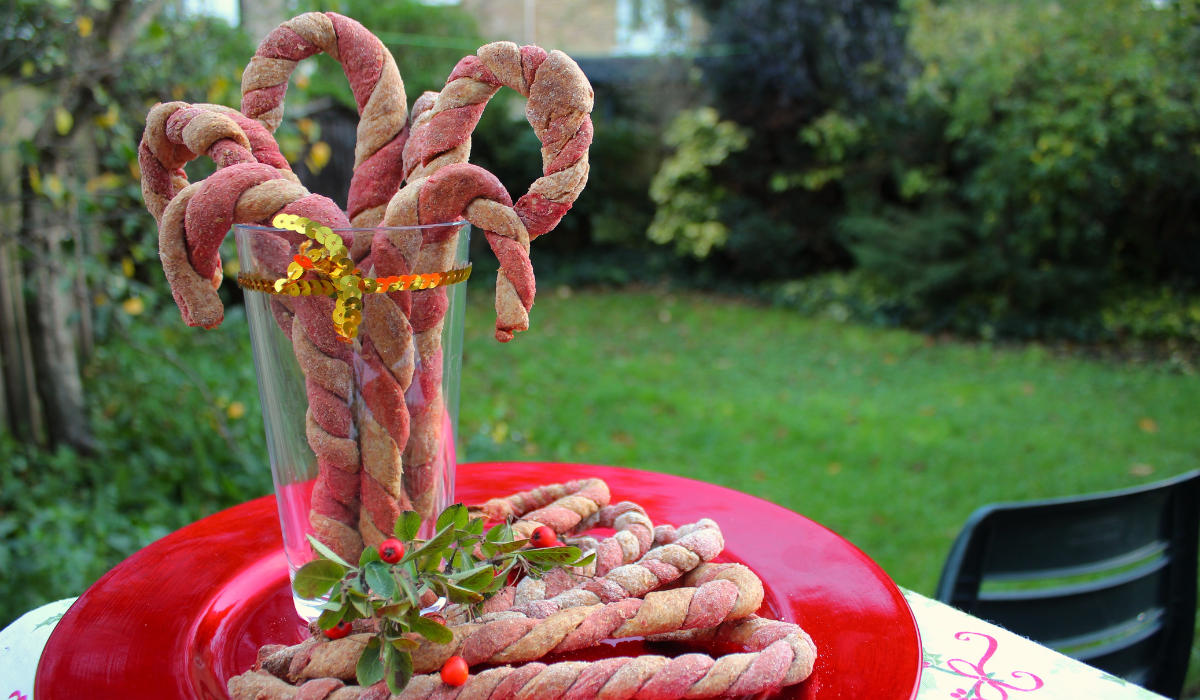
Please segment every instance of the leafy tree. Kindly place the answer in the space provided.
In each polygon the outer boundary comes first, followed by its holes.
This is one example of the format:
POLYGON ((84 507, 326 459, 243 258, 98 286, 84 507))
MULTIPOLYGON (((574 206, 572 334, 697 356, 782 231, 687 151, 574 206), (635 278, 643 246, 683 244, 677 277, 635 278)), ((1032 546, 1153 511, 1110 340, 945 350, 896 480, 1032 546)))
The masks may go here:
MULTIPOLYGON (((707 182, 722 194, 718 203, 676 211, 661 203, 652 236, 661 241, 676 237, 668 231, 727 231, 712 238, 716 265, 753 278, 794 278, 817 270, 850 265, 850 256, 834 236, 834 222, 845 201, 838 188, 793 188, 791 180, 814 165, 816 147, 801 132, 832 109, 854 116, 877 112, 901 95, 905 70, 904 29, 897 0, 850 0, 838 3, 818 3, 805 0, 751 0, 735 3, 695 0, 711 29, 707 41, 710 56, 699 61, 721 116, 750 135, 748 145, 704 162, 691 180, 679 182, 680 190, 672 193, 665 170, 660 173, 658 202, 688 198, 688 183, 707 182), (718 207, 719 221, 711 218, 713 206, 718 207), (700 218, 690 220, 687 209, 700 218)), ((673 136, 677 160, 690 151, 703 150, 704 133, 694 130, 695 145, 673 136)), ((708 253, 707 244, 690 248, 700 258, 708 253)))
MULTIPOLYGON (((910 87, 906 121, 878 126, 877 138, 900 164, 890 173, 895 186, 844 221, 847 240, 862 267, 892 281, 917 312, 913 319, 923 324, 1027 335, 1056 331, 1083 332, 1079 325, 1117 290, 1166 284, 1181 290, 1195 290, 1200 277, 1200 228, 1193 210, 1200 187, 1200 82, 1196 77, 1200 56, 1194 3, 1157 6, 1129 0, 1051 2, 1002 2, 916 3, 911 44, 925 67, 910 87), (904 148, 903 138, 886 138, 886 134, 919 133, 925 129, 922 149, 904 148)), ((830 157, 822 164, 862 168, 873 155, 861 148, 840 160, 830 157)))
POLYGON ((40 423, 51 442, 89 451, 97 447, 87 420, 76 345, 80 339, 86 357, 94 333, 102 333, 112 307, 95 306, 124 298, 129 312, 141 313, 162 276, 141 267, 142 262, 157 263, 153 222, 141 203, 135 151, 148 105, 167 99, 219 102, 236 98, 240 63, 248 54, 243 35, 215 21, 181 16, 177 7, 158 0, 88 2, 19 0, 0 19, 0 77, 9 100, 3 127, 11 137, 3 190, 10 198, 2 247, 6 256, 19 258, 21 266, 0 265, 0 283, 17 295, 0 309, 6 337, 29 337, 29 352, 12 343, 3 345, 7 369, 26 367, 36 381, 11 370, 6 376, 11 422, 18 435, 36 440, 40 423), (36 384, 36 396, 17 395, 15 386, 36 384))

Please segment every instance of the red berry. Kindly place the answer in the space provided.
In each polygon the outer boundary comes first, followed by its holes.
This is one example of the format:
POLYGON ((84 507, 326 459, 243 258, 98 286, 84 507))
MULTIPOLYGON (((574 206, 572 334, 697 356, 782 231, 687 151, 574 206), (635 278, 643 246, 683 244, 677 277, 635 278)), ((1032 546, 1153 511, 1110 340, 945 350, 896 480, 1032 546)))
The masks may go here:
POLYGON ((546 526, 540 526, 533 531, 530 539, 530 543, 533 548, 543 548, 558 546, 557 534, 550 528, 546 526))
POLYGON ((344 621, 340 621, 337 625, 330 629, 325 631, 325 635, 331 640, 335 640, 343 638, 349 635, 352 631, 352 626, 350 622, 344 621))
POLYGON ((429 613, 422 616, 425 618, 434 621, 444 626, 447 624, 445 618, 441 614, 435 613, 429 613))
POLYGON ((396 564, 402 559, 405 553, 405 549, 402 543, 395 539, 387 539, 379 545, 379 554, 382 561, 389 564, 396 564))
POLYGON ((459 656, 451 656, 445 663, 442 668, 440 673, 442 681, 449 685, 458 687, 463 685, 467 682, 469 675, 469 669, 465 660, 459 656))

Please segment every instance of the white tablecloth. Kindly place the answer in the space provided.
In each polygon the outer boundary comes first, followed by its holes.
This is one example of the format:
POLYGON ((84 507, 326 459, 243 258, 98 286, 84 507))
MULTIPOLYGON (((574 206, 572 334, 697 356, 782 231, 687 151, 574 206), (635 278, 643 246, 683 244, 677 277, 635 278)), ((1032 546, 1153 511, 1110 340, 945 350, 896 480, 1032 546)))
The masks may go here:
MULTIPOLYGON (((910 591, 904 591, 917 620, 924 649, 924 665, 918 700, 1009 700, 1158 699, 1162 697, 1051 650, 993 625, 910 591)), ((73 598, 49 604, 26 614, 0 633, 0 700, 33 700, 33 681, 39 657, 54 627, 73 602, 73 598)))

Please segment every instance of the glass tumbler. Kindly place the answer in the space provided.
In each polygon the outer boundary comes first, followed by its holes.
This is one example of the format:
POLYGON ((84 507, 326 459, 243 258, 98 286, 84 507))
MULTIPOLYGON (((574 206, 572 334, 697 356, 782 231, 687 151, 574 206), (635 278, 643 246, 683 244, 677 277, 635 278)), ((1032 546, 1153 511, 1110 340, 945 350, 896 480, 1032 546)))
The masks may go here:
MULTIPOLYGON (((464 222, 426 226, 336 229, 362 277, 381 280, 397 291, 374 291, 362 284, 360 321, 352 339, 338 336, 334 324, 336 289, 319 281, 337 282, 312 270, 299 280, 315 282, 276 289, 275 281, 287 277, 288 264, 300 262, 308 236, 288 230, 242 225, 234 227, 240 265, 239 284, 243 287, 273 478, 290 576, 317 555, 307 537, 312 536, 355 565, 363 548, 393 536, 396 518, 403 510, 418 510, 426 521, 421 537, 430 537, 434 516, 453 502, 464 312, 470 226, 464 222)), ((306 621, 317 618, 322 601, 301 599, 292 593, 297 610, 306 621)))

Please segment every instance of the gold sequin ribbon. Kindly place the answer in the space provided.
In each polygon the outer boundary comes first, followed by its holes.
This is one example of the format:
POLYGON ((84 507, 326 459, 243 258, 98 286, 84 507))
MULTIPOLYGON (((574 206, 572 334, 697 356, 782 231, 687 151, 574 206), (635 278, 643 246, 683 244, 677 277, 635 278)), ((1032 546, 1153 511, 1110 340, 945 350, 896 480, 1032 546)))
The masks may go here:
POLYGON ((312 240, 303 242, 288 269, 286 278, 273 279, 249 273, 238 273, 238 284, 245 289, 258 292, 296 296, 322 295, 337 297, 332 319, 339 340, 349 343, 357 336, 363 306, 362 294, 428 289, 455 284, 466 280, 471 275, 472 265, 443 272, 373 278, 364 276, 355 266, 341 238, 328 227, 296 215, 280 214, 271 222, 275 227, 305 234, 312 240), (320 278, 313 280, 299 279, 308 272, 315 272, 320 278))

